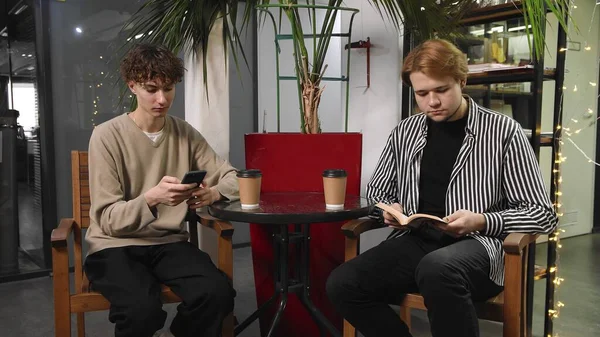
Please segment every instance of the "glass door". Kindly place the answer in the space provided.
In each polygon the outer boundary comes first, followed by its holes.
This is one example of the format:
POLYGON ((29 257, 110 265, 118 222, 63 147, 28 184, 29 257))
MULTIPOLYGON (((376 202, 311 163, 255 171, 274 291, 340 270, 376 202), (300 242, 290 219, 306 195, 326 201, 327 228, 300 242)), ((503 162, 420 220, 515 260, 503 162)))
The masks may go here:
POLYGON ((1 91, 0 104, 1 113, 4 117, 3 138, 5 155, 2 162, 2 187, 3 203, 2 210, 8 222, 3 220, 2 231, 9 234, 3 241, 0 250, 0 281, 39 275, 47 272, 44 250, 42 210, 41 157, 41 145, 38 109, 38 96, 36 70, 35 20, 33 8, 23 1, 12 3, 10 7, 4 8, 0 39, 0 87, 1 91), (12 154, 8 159, 6 153, 12 154), (8 202, 12 207, 6 207, 8 202))

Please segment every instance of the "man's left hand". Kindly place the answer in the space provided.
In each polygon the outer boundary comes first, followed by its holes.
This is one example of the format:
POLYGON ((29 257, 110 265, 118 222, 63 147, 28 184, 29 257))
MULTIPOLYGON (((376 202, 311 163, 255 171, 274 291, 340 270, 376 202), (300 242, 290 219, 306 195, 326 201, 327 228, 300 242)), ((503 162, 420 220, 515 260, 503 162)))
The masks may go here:
POLYGON ((473 232, 477 231, 481 231, 485 229, 485 218, 482 214, 469 211, 465 210, 459 210, 454 213, 444 218, 447 222, 446 224, 438 224, 437 226, 442 230, 453 236, 460 237, 473 232))
POLYGON ((187 201, 190 209, 196 209, 201 207, 210 205, 222 198, 221 194, 219 192, 215 186, 208 188, 205 181, 192 193, 192 197, 187 201))

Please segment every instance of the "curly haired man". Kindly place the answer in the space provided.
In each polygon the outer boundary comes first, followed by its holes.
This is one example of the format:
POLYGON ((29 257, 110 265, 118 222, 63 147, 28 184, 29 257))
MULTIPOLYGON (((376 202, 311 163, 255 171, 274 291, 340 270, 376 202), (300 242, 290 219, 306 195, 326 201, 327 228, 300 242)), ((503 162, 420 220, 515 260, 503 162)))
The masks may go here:
POLYGON ((109 319, 115 326, 115 337, 150 337, 161 333, 167 314, 162 308, 160 283, 168 286, 183 300, 169 330, 161 336, 189 337, 194 336, 219 336, 223 319, 233 310, 235 292, 228 277, 218 270, 208 255, 188 242, 189 235, 183 223, 187 210, 208 205, 218 200, 238 198, 238 186, 234 168, 226 161, 220 158, 198 131, 184 121, 167 114, 175 96, 175 84, 181 81, 184 71, 183 62, 167 49, 157 46, 141 44, 132 48, 122 61, 120 68, 121 74, 129 89, 137 97, 137 108, 101 124, 94 129, 89 146, 89 173, 91 197, 90 224, 86 237, 89 248, 84 268, 93 288, 107 298, 111 304, 109 319), (187 171, 201 169, 208 171, 203 184, 182 184, 180 179, 187 171))

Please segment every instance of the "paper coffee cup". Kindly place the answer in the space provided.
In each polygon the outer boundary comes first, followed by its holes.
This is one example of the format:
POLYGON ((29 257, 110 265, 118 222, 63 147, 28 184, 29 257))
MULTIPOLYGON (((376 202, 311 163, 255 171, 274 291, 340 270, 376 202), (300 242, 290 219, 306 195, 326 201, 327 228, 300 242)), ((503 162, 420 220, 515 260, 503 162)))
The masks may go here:
POLYGON ((256 169, 251 169, 247 170, 239 170, 236 175, 238 179, 240 199, 241 209, 254 209, 259 207, 260 200, 261 186, 262 174, 260 170, 256 169))
POLYGON ((339 210, 344 209, 346 190, 347 174, 345 170, 341 169, 328 169, 323 172, 324 195, 325 199, 326 208, 328 209, 339 210))

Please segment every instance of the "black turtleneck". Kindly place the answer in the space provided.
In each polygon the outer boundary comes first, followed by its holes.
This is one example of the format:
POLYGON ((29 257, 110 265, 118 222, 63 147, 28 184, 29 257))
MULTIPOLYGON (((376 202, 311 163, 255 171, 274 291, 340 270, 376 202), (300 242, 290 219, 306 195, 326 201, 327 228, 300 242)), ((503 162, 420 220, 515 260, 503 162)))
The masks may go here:
POLYGON ((429 119, 427 121, 428 130, 427 135, 427 142, 423 150, 423 154, 421 162, 419 188, 420 192, 418 212, 444 217, 446 212, 445 207, 445 200, 452 170, 466 134, 465 128, 467 123, 468 115, 458 120, 449 122, 435 122, 429 119))

